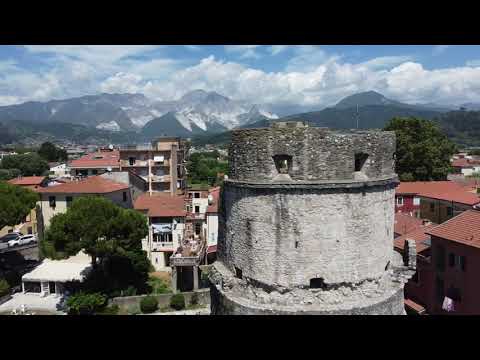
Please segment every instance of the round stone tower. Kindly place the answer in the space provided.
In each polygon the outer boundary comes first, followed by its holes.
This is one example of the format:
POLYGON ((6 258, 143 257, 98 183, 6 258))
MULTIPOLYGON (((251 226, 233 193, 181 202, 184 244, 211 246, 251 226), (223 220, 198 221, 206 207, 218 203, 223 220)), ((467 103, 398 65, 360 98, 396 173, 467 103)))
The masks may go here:
POLYGON ((212 314, 404 314, 403 287, 413 271, 393 249, 394 213, 394 189, 398 182, 394 169, 395 137, 394 132, 374 131, 332 131, 324 128, 310 127, 304 122, 278 122, 268 128, 233 130, 229 154, 230 175, 223 185, 219 220, 218 259, 210 273, 212 305, 212 314))

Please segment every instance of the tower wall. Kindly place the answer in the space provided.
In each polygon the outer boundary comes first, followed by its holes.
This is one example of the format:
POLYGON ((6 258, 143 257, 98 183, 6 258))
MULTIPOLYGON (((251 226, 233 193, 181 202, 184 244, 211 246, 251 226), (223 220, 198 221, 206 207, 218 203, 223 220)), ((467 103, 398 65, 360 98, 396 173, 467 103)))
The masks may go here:
POLYGON ((219 220, 218 259, 212 279, 212 301, 214 313, 293 313, 298 312, 327 313, 403 313, 402 280, 398 269, 405 270, 393 249, 394 207, 394 189, 398 182, 394 169, 395 137, 394 132, 374 131, 332 131, 322 128, 311 128, 304 123, 276 123, 271 128, 233 130, 229 156, 229 179, 224 182, 219 220))

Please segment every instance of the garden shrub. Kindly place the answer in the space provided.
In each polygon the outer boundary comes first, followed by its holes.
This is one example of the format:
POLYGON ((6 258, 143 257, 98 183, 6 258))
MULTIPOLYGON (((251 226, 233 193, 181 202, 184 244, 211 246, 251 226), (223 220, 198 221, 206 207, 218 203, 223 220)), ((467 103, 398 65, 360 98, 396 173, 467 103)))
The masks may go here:
POLYGON ((170 300, 170 307, 176 310, 181 310, 185 309, 185 299, 183 294, 179 293, 173 295, 170 300))
POLYGON ((144 313, 152 313, 158 310, 158 301, 155 297, 151 296, 147 296, 143 298, 142 299, 140 303, 140 308, 143 314, 144 313))

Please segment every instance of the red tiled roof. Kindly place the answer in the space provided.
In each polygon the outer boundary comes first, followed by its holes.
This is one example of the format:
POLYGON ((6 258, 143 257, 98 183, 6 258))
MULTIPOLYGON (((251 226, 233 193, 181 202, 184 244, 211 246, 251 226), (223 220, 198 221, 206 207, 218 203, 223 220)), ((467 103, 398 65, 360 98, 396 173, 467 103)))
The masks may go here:
POLYGON ((402 251, 404 248, 405 241, 408 239, 414 240, 416 244, 416 248, 417 254, 430 247, 430 246, 424 243, 426 241, 430 239, 430 235, 426 234, 429 230, 436 226, 436 224, 431 224, 427 225, 423 225, 417 228, 394 239, 394 247, 402 251))
POLYGON ((421 194, 422 197, 424 197, 452 202, 468 205, 472 206, 480 203, 480 198, 477 194, 469 192, 467 188, 464 188, 460 190, 447 191, 443 192, 433 192, 435 191, 428 192, 426 191, 421 194))
POLYGON ((148 217, 182 217, 186 216, 185 203, 184 197, 175 195, 173 196, 168 193, 154 193, 150 195, 146 193, 138 197, 134 204, 134 208, 137 210, 147 210, 148 217))
POLYGON ((467 210, 447 221, 431 229, 427 233, 430 235, 475 247, 480 248, 480 211, 472 210, 467 210))
POLYGON ((38 189, 38 193, 75 193, 98 194, 115 192, 116 191, 128 189, 130 187, 126 184, 118 183, 108 179, 106 179, 101 176, 93 176, 80 181, 73 181, 53 186, 38 189))
POLYGON ((437 192, 439 193, 458 189, 459 190, 463 188, 460 184, 452 181, 433 181, 423 182, 417 181, 415 182, 401 182, 396 189, 396 195, 409 194, 418 194, 420 195, 424 192, 437 192))
POLYGON ((30 176, 28 177, 21 177, 9 180, 8 183, 15 185, 25 186, 30 185, 40 185, 45 181, 46 177, 42 176, 30 176))
POLYGON ((470 192, 473 189, 468 185, 466 186, 453 181, 432 181, 430 182, 401 182, 399 186, 396 189, 396 195, 416 194, 417 195, 434 199, 449 201, 469 205, 474 205, 480 202, 480 197, 475 194, 470 192))
POLYGON ((70 164, 70 168, 100 168, 115 167, 119 167, 119 158, 120 158, 118 149, 113 151, 109 152, 104 151, 87 154, 76 160, 72 160, 70 164))
POLYGON ((397 212, 399 213, 395 213, 394 230, 396 234, 402 235, 418 228, 422 226, 423 222, 422 220, 412 216, 402 213, 397 212))
POLYGON ((464 158, 460 158, 452 161, 451 165, 453 166, 451 167, 467 168, 475 166, 480 164, 480 162, 476 160, 473 160, 464 158))
POLYGON ((220 187, 216 187, 212 189, 211 188, 209 195, 212 195, 213 199, 213 203, 210 205, 208 207, 206 211, 208 213, 217 213, 218 211, 218 205, 220 194, 220 187))
POLYGON ((420 314, 424 313, 427 310, 423 306, 417 303, 410 299, 404 299, 404 305, 408 307, 420 314))

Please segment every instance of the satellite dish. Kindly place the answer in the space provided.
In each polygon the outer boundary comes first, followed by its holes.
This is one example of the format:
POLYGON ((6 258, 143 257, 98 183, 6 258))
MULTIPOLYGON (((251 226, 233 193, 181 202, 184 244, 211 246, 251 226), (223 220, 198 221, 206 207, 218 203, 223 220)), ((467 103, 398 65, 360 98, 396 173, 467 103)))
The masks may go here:
POLYGON ((111 150, 113 150, 113 145, 111 144, 107 147, 111 150))
POLYGON ((111 167, 107 167, 107 171, 110 172, 112 171, 112 168, 111 167))

